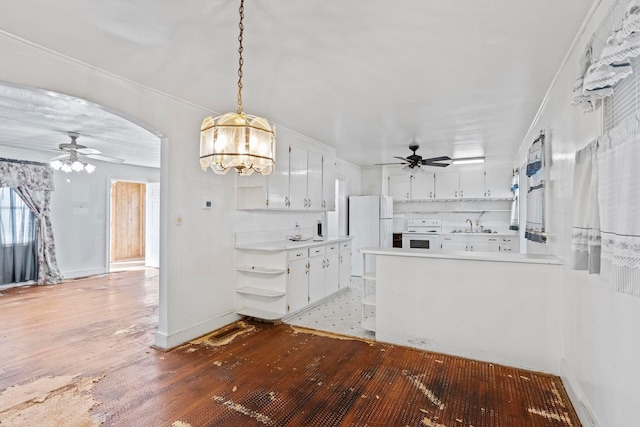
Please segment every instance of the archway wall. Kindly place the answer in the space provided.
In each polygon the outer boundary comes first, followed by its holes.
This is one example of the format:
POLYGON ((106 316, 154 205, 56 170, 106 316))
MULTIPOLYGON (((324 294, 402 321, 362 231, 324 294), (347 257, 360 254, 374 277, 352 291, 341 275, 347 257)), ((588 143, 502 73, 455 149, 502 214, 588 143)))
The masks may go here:
POLYGON ((235 320, 234 307, 233 234, 235 217, 233 209, 234 191, 234 174, 222 176, 201 171, 198 163, 199 149, 199 129, 203 118, 213 112, 116 76, 0 32, 0 50, 3 56, 0 71, 0 80, 51 90, 86 99, 129 117, 162 134, 161 193, 160 318, 156 341, 158 347, 169 348, 235 320), (200 200, 213 200, 213 209, 205 210, 200 208, 200 200), (179 226, 177 222, 178 217, 183 218, 179 226))

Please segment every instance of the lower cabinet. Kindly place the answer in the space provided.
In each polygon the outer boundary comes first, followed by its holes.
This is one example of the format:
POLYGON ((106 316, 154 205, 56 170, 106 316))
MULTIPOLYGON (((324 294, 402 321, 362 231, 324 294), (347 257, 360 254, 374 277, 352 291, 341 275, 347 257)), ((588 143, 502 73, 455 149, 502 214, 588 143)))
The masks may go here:
POLYGON ((466 251, 489 252, 518 252, 517 239, 513 237, 498 236, 489 234, 480 234, 467 234, 445 235, 441 237, 443 251, 466 251))
POLYGON ((336 292, 342 287, 347 286, 350 279, 350 241, 336 241, 328 244, 310 246, 287 250, 282 250, 267 246, 246 247, 236 248, 236 305, 238 314, 268 320, 276 320, 318 301, 336 292))

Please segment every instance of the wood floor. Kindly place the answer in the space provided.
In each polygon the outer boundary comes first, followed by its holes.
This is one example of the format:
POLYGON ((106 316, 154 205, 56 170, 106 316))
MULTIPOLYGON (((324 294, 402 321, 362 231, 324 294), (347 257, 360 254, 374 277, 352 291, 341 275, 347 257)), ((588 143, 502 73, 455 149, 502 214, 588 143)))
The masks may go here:
POLYGON ((8 289, 0 292, 0 426, 224 426, 398 426, 457 427, 580 426, 578 420, 558 377, 406 348, 333 336, 310 330, 252 322, 241 322, 165 353, 152 347, 157 318, 158 279, 156 269, 115 273, 51 286, 8 289))

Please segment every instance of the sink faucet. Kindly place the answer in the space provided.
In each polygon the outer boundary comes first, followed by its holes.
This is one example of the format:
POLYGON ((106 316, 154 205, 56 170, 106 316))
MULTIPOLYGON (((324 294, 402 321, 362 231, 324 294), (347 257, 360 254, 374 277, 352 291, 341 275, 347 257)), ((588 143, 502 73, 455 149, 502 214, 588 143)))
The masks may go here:
POLYGON ((473 229, 473 224, 471 219, 467 219, 466 222, 468 222, 470 225, 470 230, 472 233, 473 229))

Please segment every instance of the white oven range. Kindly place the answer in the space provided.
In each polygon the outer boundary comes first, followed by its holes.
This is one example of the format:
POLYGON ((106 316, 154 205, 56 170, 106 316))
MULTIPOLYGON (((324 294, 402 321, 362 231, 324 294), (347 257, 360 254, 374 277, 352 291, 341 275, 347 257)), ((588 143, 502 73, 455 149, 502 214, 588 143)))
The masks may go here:
POLYGON ((408 248, 435 251, 441 251, 440 233, 442 232, 441 219, 409 219, 407 222, 407 231, 402 233, 402 248, 408 248))

